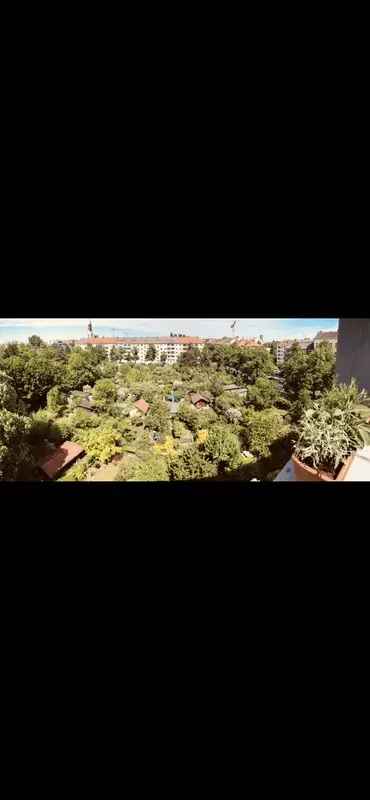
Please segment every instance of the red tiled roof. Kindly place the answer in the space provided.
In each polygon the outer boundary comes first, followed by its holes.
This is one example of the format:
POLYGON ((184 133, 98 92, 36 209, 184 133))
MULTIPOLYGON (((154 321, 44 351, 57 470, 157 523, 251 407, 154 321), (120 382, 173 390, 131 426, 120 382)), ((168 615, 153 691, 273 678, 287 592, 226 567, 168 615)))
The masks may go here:
POLYGON ((134 338, 93 337, 85 339, 75 340, 76 345, 107 345, 130 344, 134 345, 141 344, 203 344, 205 340, 199 337, 154 337, 134 338))
POLYGON ((49 478, 52 478, 59 474, 65 467, 74 461, 86 452, 80 445, 69 442, 64 442, 61 446, 56 449, 51 456, 44 460, 39 462, 38 465, 49 478))
POLYGON ((147 413, 150 407, 148 403, 143 399, 141 398, 134 404, 137 408, 145 414, 147 413))

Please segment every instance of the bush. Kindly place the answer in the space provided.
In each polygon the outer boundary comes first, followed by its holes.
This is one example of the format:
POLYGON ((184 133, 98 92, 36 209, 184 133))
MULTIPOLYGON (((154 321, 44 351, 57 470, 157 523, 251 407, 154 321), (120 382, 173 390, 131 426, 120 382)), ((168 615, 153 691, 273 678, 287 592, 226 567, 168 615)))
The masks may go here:
POLYGON ((218 424, 211 428, 203 445, 205 454, 214 462, 222 466, 226 466, 232 469, 237 467, 240 461, 240 444, 238 438, 225 426, 218 424))
POLYGON ((113 403, 117 400, 117 388, 113 381, 108 379, 103 378, 103 379, 97 381, 92 394, 93 400, 96 407, 102 410, 108 410, 113 403))
POLYGON ((101 428, 94 430, 82 430, 75 434, 73 439, 86 449, 90 463, 99 464, 105 464, 110 462, 115 455, 121 453, 123 449, 118 445, 122 438, 120 432, 109 427, 105 428, 101 428))
POLYGON ((159 401, 152 404, 148 413, 145 419, 145 427, 163 434, 170 433, 170 414, 166 403, 162 401, 159 401))
POLYGON ((32 415, 30 419, 30 426, 28 436, 30 443, 35 444, 40 444, 45 440, 58 444, 64 440, 63 429, 55 420, 54 416, 47 410, 40 410, 32 415))
POLYGON ((270 447, 274 441, 280 437, 284 429, 284 424, 280 415, 273 410, 260 412, 249 409, 245 414, 246 428, 245 426, 246 442, 247 448, 255 455, 260 458, 267 458, 270 454, 270 447))
POLYGON ((174 457, 176 454, 176 445, 175 441, 172 436, 166 436, 164 443, 154 445, 153 450, 156 453, 165 457, 170 458, 174 457))
POLYGON ((60 476, 59 481, 72 482, 84 481, 88 470, 88 464, 86 460, 85 460, 76 464, 70 469, 61 477, 60 476))
POLYGON ((27 439, 31 423, 27 418, 4 409, 0 411, 0 480, 5 480, 13 481, 20 477, 22 471, 32 460, 32 456, 27 439))
POLYGON ((174 481, 190 481, 211 478, 217 476, 217 466, 206 459, 205 455, 201 451, 198 446, 192 445, 178 455, 176 459, 172 460, 169 465, 169 471, 170 479, 174 481))
POLYGON ((161 482, 169 480, 169 472, 166 460, 155 455, 153 453, 143 461, 137 462, 133 462, 123 465, 116 477, 116 481, 149 482, 161 482))
POLYGON ((226 410, 225 415, 226 419, 232 423, 238 423, 242 421, 243 417, 242 411, 240 409, 234 408, 230 408, 226 410))
POLYGON ((243 408, 243 399, 236 394, 232 394, 231 392, 222 394, 216 399, 215 404, 215 408, 219 413, 226 414, 227 411, 232 408, 243 408))
POLYGON ((116 376, 117 372, 117 367, 114 363, 107 361, 105 361, 100 364, 100 370, 101 374, 103 377, 103 379, 112 379, 116 376))
POLYGON ((208 429, 212 425, 218 422, 218 416, 216 412, 211 408, 200 409, 197 413, 197 430, 204 429, 208 429))
POLYGON ((98 417, 87 412, 82 409, 76 409, 69 419, 71 430, 76 429, 94 428, 99 427, 102 421, 98 417))
POLYGON ((172 426, 173 432, 173 436, 176 438, 180 438, 186 433, 187 429, 183 422, 182 422, 177 419, 173 419, 172 426))
POLYGON ((258 410, 270 408, 276 404, 279 400, 281 395, 281 391, 274 381, 269 380, 268 378, 261 377, 256 380, 255 385, 247 387, 247 394, 245 400, 245 405, 253 405, 258 410))
POLYGON ((63 418, 59 418, 56 424, 61 434, 61 442, 68 441, 72 441, 75 431, 73 423, 73 419, 70 417, 65 417, 63 418))
POLYGON ((66 406, 66 395, 62 392, 58 386, 54 386, 47 394, 47 407, 49 412, 58 416, 58 415, 62 414, 66 406))
POLYGON ((14 413, 17 409, 17 400, 18 402, 17 394, 12 384, 11 379, 7 377, 4 373, 0 373, 0 411, 4 409, 14 413))
POLYGON ((208 430, 204 430, 199 430, 197 434, 196 441, 196 443, 201 445, 205 443, 208 437, 208 430))
POLYGON ((304 412, 299 427, 299 435, 295 450, 297 457, 310 466, 334 474, 338 467, 345 462, 347 457, 358 448, 363 448, 365 441, 362 430, 362 421, 360 415, 356 413, 350 401, 344 409, 332 409, 328 411, 325 407, 325 401, 314 402, 312 407, 304 412))
POLYGON ((357 384, 356 380, 352 379, 350 385, 342 384, 335 384, 332 389, 326 392, 322 395, 321 402, 322 406, 327 410, 339 409, 344 410, 351 406, 354 407, 366 403, 369 399, 365 390, 360 391, 357 384))
POLYGON ((199 412, 194 409, 189 403, 185 402, 179 407, 178 414, 178 419, 182 422, 193 432, 204 427, 202 422, 199 416, 199 412))
POLYGON ((289 409, 289 415, 293 423, 297 423, 301 419, 302 415, 306 409, 312 406, 312 401, 310 391, 307 389, 301 389, 298 393, 295 401, 291 402, 289 409))

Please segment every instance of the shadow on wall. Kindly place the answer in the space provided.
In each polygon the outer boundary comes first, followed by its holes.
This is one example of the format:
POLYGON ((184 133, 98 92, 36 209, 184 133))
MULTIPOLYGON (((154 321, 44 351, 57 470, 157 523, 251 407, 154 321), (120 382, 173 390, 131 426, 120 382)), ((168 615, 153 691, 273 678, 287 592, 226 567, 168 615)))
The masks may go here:
POLYGON ((370 392, 370 319, 340 319, 339 323, 337 357, 337 373, 339 382, 346 383, 350 383, 351 378, 355 378, 358 384, 360 389, 365 389, 370 392))

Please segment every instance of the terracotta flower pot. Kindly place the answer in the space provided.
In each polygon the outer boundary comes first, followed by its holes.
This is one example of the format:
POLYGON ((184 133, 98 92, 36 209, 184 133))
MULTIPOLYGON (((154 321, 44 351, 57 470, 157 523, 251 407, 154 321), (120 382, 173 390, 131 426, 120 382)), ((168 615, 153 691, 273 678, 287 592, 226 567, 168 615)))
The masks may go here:
POLYGON ((346 461, 342 466, 336 478, 335 478, 333 474, 321 471, 308 466, 302 462, 293 454, 292 459, 296 481, 313 482, 328 482, 343 481, 353 460, 353 455, 349 456, 346 461))

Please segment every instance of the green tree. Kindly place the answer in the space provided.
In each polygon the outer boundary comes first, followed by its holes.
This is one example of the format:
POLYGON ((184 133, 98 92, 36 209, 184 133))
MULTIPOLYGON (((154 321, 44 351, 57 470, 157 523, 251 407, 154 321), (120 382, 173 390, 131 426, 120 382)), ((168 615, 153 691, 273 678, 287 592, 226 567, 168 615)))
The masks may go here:
POLYGON ((212 462, 207 459, 204 452, 202 452, 198 446, 193 445, 180 452, 176 459, 171 459, 169 466, 170 479, 174 481, 190 481, 213 478, 217 475, 217 464, 212 462))
POLYGON ((145 360, 151 362, 155 361, 156 355, 156 350, 155 346, 151 344, 151 345, 148 346, 145 357, 145 360))
POLYGON ((105 361, 100 363, 100 371, 101 375, 105 378, 113 378, 116 376, 117 372, 117 363, 115 362, 113 363, 109 361, 105 361))
POLYGON ((19 346, 17 342, 10 342, 5 345, 3 350, 2 355, 4 358, 8 358, 12 356, 18 355, 19 351, 19 346))
POLYGON ((180 406, 178 412, 178 419, 186 425, 193 433, 202 428, 199 417, 200 412, 198 412, 191 404, 184 402, 180 406))
POLYGON ((178 361, 180 366, 197 366, 200 361, 200 357, 198 349, 192 345, 188 345, 190 346, 182 352, 178 361))
POLYGON ((11 379, 4 372, 0 372, 0 411, 4 409, 14 413, 17 409, 18 398, 11 379))
POLYGON ((65 363, 66 363, 68 359, 68 355, 69 355, 71 351, 71 347, 67 343, 61 342, 54 342, 50 347, 54 353, 56 358, 65 363))
POLYGON ((110 355, 110 361, 112 362, 121 361, 122 354, 121 353, 120 348, 114 346, 111 348, 110 355))
POLYGON ((120 443, 123 435, 117 430, 110 426, 105 427, 101 427, 94 429, 79 430, 73 438, 84 447, 87 453, 90 463, 99 464, 109 463, 115 455, 121 454, 122 450, 120 443))
MULTIPOLYGON (((66 440, 64 426, 55 421, 54 416, 51 412, 46 409, 39 409, 38 411, 33 413, 30 418, 30 426, 28 434, 28 439, 32 445, 41 445, 45 440, 55 444, 59 444, 66 440)), ((71 433, 69 429, 67 433, 71 433)))
POLYGON ((93 385, 100 376, 99 362, 99 355, 97 360, 92 348, 88 350, 84 351, 80 349, 75 349, 70 355, 68 359, 66 374, 66 381, 68 389, 73 390, 80 390, 85 384, 93 385))
POLYGON ((181 438, 187 431, 187 429, 183 422, 175 418, 172 422, 172 429, 174 438, 181 438))
POLYGON ((206 455, 215 463, 222 468, 228 467, 232 469, 237 467, 240 461, 240 444, 238 439, 225 425, 217 424, 211 427, 206 440, 202 446, 206 455))
POLYGON ((304 411, 309 408, 312 404, 312 399, 311 392, 307 389, 302 389, 298 391, 295 400, 291 402, 289 409, 289 415, 291 419, 292 423, 298 422, 301 418, 304 411))
POLYGON ((167 358, 167 354, 164 352, 163 351, 160 357, 160 361, 163 366, 166 364, 167 358))
POLYGON ((276 366, 277 362, 277 356, 278 342, 274 340, 273 340, 271 348, 271 355, 276 366))
POLYGON ((312 352, 307 355, 307 364, 311 379, 311 388, 314 398, 319 396, 324 392, 329 390, 333 387, 335 375, 336 357, 328 343, 323 342, 312 352))
POLYGON ((21 477, 22 470, 31 462, 31 452, 26 438, 31 426, 30 419, 4 409, 0 411, 0 480, 7 481, 11 481, 16 480, 21 477))
POLYGON ((216 398, 223 394, 224 388, 224 382, 216 377, 210 382, 210 391, 213 396, 214 397, 216 398))
POLYGON ((51 348, 25 348, 19 351, 19 355, 8 358, 6 362, 7 373, 13 380, 13 385, 19 399, 30 405, 32 410, 45 404, 48 391, 56 385, 62 386, 66 376, 66 370, 64 366, 54 355, 51 348))
POLYGON ((162 434, 166 434, 170 432, 170 416, 166 402, 158 401, 152 404, 148 413, 145 419, 145 427, 152 430, 157 431, 162 434))
POLYGON ((243 408, 243 399, 236 394, 230 392, 226 392, 218 397, 215 402, 215 407, 216 411, 220 414, 226 415, 227 411, 234 408, 243 408))
POLYGON ((277 370, 270 352, 263 347, 251 348, 242 349, 240 357, 236 357, 236 367, 245 382, 249 384, 254 383, 260 378, 273 375, 277 370))
POLYGON ((37 348, 45 346, 45 344, 43 341, 40 337, 36 335, 32 335, 28 340, 30 346, 36 348, 37 348))
POLYGON ((259 458, 265 458, 269 456, 271 451, 271 445, 282 435, 286 428, 279 413, 273 410, 261 411, 255 411, 249 408, 245 413, 245 430, 246 446, 253 454, 259 458))
POLYGON ((297 400, 299 393, 305 390, 311 393, 312 389, 312 376, 309 368, 308 355, 301 349, 296 342, 290 349, 281 368, 281 372, 284 382, 284 389, 289 401, 293 403, 297 400))
POLYGON ((273 406, 278 402, 281 397, 281 391, 274 381, 262 377, 257 379, 254 385, 247 387, 247 394, 245 400, 246 405, 253 405, 258 410, 262 410, 273 406))
POLYGON ((51 389, 50 389, 47 395, 47 407, 50 412, 57 415, 61 415, 65 409, 66 405, 66 395, 62 392, 58 386, 55 386, 51 389))
POLYGON ((197 415, 197 426, 196 430, 204 429, 208 429, 210 426, 215 424, 219 420, 217 413, 211 408, 205 408, 196 413, 197 415))
POLYGON ((97 381, 92 393, 94 403, 96 407, 104 411, 108 411, 110 407, 117 399, 117 388, 113 381, 104 378, 97 381))

